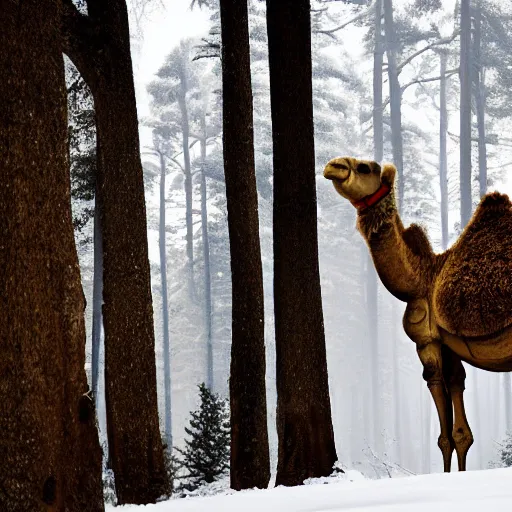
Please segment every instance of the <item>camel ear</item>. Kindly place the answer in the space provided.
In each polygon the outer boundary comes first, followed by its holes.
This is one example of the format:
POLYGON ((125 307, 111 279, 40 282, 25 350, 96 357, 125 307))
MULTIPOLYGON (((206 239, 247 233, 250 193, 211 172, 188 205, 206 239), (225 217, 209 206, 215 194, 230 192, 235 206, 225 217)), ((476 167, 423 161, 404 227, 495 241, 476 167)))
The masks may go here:
POLYGON ((383 169, 381 175, 381 182, 386 184, 392 188, 394 187, 394 184, 396 176, 397 171, 396 167, 392 164, 391 163, 387 163, 383 165, 383 169))

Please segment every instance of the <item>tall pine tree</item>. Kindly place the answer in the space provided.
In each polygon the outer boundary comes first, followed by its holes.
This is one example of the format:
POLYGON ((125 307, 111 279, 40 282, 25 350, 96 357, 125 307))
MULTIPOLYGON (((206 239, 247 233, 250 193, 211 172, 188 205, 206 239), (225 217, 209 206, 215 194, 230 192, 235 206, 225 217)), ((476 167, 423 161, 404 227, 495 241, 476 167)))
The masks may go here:
POLYGON ((97 203, 101 216, 101 232, 103 248, 103 309, 105 340, 105 376, 108 442, 119 504, 149 504, 169 492, 159 427, 156 385, 155 350, 145 203, 129 33, 126 0, 87 0, 87 16, 80 13, 71 0, 63 0, 64 12, 61 25, 63 49, 77 67, 93 93, 96 118, 98 149, 97 184, 97 203))
POLYGON ((270 480, 270 469, 267 422, 265 371, 264 311, 262 266, 259 233, 258 198, 255 173, 252 98, 247 1, 221 0, 223 103, 223 131, 224 163, 230 244, 232 283, 232 337, 230 379, 230 402, 233 427, 231 445, 231 486, 237 490, 255 487, 265 488, 270 480))
POLYGON ((276 342, 277 428, 279 441, 276 485, 298 485, 308 478, 329 475, 337 458, 334 440, 328 382, 323 316, 319 273, 313 117, 310 0, 267 0, 267 15, 274 170, 274 202, 273 223, 274 245, 274 298, 276 342))
POLYGON ((86 393, 84 303, 70 209, 70 187, 67 139, 66 93, 60 34, 61 1, 54 0, 22 3, 0 0, 0 172, 2 179, 0 192, 0 369, 0 511, 35 511, 102 512, 104 507, 101 492, 101 450, 99 445, 93 404, 86 393))

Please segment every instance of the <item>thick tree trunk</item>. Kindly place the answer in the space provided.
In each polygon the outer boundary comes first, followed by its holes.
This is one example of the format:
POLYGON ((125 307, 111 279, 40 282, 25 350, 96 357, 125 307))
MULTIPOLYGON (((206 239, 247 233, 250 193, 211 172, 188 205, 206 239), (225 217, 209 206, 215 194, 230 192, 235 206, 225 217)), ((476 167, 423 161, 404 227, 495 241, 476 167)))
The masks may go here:
POLYGON ((0 510, 12 512, 97 512, 103 510, 100 450, 93 402, 86 394, 84 301, 74 240, 70 203, 70 185, 67 140, 67 102, 59 27, 61 11, 60 1, 51 0, 16 2, 0 0, 0 173, 2 180, 0 193, 0 379, 0 510))
POLYGON ((114 471, 118 504, 134 503, 138 504, 154 502, 169 491, 158 420, 152 303, 148 254, 146 216, 143 181, 138 132, 138 123, 132 69, 127 9, 124 0, 87 0, 89 17, 80 16, 69 0, 64 0, 67 11, 63 20, 64 40, 66 51, 88 83, 94 98, 97 124, 98 160, 98 196, 100 200, 104 255, 103 311, 105 339, 105 373, 107 428, 110 460, 114 471))
POLYGON ((253 487, 266 488, 270 478, 270 468, 267 421, 265 366, 263 279, 259 235, 258 204, 254 160, 252 98, 247 3, 236 0, 221 0, 220 4, 222 39, 223 115, 224 163, 230 244, 232 283, 232 337, 230 383, 231 429, 231 487, 238 490, 253 487))
POLYGON ((393 6, 392 0, 383 0, 386 42, 386 50, 388 61, 388 73, 390 97, 390 109, 393 162, 397 168, 398 176, 398 211, 402 215, 404 200, 404 186, 405 182, 404 177, 403 148, 402 130, 401 109, 402 93, 398 76, 397 62, 398 38, 394 25, 393 6))
POLYGON ((167 277, 166 229, 166 167, 163 153, 159 151, 160 165, 160 188, 159 243, 160 261, 162 304, 163 351, 164 363, 164 397, 165 419, 165 436, 168 453, 172 452, 173 441, 172 436, 171 383, 170 356, 169 323, 167 277))
POLYGON ((439 163, 440 175, 441 211, 442 245, 442 249, 447 250, 449 240, 448 229, 448 178, 447 155, 447 142, 448 120, 447 99, 446 95, 447 83, 446 71, 447 61, 447 55, 446 51, 441 51, 440 56, 440 145, 439 163))
POLYGON ((95 98, 102 159, 98 174, 103 208, 104 284, 105 368, 107 423, 110 455, 115 476, 116 490, 119 503, 151 503, 167 491, 162 446, 159 429, 157 402, 152 299, 151 294, 143 181, 138 142, 138 128, 134 94, 130 68, 123 69, 122 61, 119 57, 112 65, 114 76, 100 88, 95 98))
POLYGON ((103 209, 104 289, 105 369, 107 424, 110 455, 115 476, 116 490, 120 504, 153 502, 167 491, 158 419, 152 302, 150 283, 144 193, 138 142, 138 130, 134 96, 121 67, 120 59, 114 64, 116 77, 109 83, 104 83, 95 99, 98 123, 98 136, 101 146, 102 161, 98 171, 103 209))
POLYGON ((267 0, 267 15, 274 168, 274 296, 276 343, 277 427, 279 441, 276 485, 298 485, 308 478, 330 475, 337 459, 332 424, 319 273, 312 93, 310 1, 306 0, 267 0))
POLYGON ((95 197, 94 228, 93 242, 94 246, 94 269, 93 280, 92 343, 91 368, 92 395, 94 399, 96 406, 98 406, 99 361, 101 341, 101 336, 103 324, 102 314, 103 292, 103 253, 100 206, 99 207, 98 190, 96 190, 95 197))
POLYGON ((210 262, 210 250, 209 245, 208 222, 207 195, 207 188, 205 171, 206 153, 207 134, 206 127, 206 110, 201 117, 201 139, 200 143, 201 147, 201 221, 203 248, 204 272, 204 308, 205 334, 207 351, 206 364, 206 372, 207 378, 206 383, 209 390, 213 391, 213 350, 212 329, 211 325, 212 321, 211 275, 210 262))
POLYGON ((470 0, 461 0, 461 9, 460 62, 460 165, 461 229, 462 231, 472 216, 471 179, 471 106, 471 58, 470 54, 471 40, 471 29, 470 0))

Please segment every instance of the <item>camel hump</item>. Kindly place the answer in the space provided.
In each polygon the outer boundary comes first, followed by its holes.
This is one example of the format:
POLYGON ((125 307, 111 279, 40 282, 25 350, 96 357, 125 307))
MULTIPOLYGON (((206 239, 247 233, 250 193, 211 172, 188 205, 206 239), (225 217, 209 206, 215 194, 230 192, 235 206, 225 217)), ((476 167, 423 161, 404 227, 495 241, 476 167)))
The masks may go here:
POLYGON ((406 244, 414 254, 422 258, 427 258, 433 261, 434 257, 434 253, 428 237, 422 227, 416 224, 412 224, 406 229, 405 229, 402 235, 406 244))
POLYGON ((446 260, 438 274, 434 285, 433 304, 437 321, 442 328, 455 335, 473 337, 490 335, 512 324, 512 204, 506 194, 492 193, 483 198, 470 222, 455 245, 446 254, 446 260))

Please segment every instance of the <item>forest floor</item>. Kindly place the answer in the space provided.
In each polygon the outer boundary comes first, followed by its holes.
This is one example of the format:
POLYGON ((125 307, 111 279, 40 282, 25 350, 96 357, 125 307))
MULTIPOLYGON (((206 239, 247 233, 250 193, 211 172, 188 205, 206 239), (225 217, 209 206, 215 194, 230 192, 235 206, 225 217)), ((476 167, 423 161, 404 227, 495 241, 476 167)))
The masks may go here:
MULTIPOLYGON (((280 487, 267 490, 254 490, 208 497, 192 497, 180 499, 174 499, 154 505, 142 506, 124 506, 115 510, 132 512, 328 512, 480 512, 489 509, 493 512, 512 511, 512 468, 461 473, 435 474, 400 478, 376 480, 364 479, 359 473, 349 472, 344 476, 329 480, 329 486, 323 479, 301 487, 288 488, 280 487)), ((114 512, 114 507, 107 507, 107 512, 114 512)))

